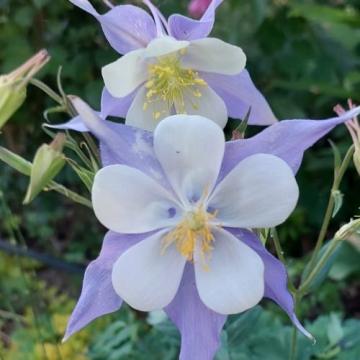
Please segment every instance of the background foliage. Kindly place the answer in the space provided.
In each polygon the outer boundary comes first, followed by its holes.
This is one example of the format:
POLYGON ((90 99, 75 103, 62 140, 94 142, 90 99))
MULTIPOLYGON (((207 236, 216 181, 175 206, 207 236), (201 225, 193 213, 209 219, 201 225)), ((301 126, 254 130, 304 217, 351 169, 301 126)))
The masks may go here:
MULTIPOLYGON (((11 256, 0 250, 0 358, 21 360, 42 359, 176 359, 179 341, 176 330, 159 314, 154 314, 144 322, 144 315, 124 309, 117 314, 98 321, 64 345, 59 345, 66 322, 79 292, 82 268, 71 264, 84 265, 98 253, 104 231, 96 222, 90 210, 74 205, 55 194, 44 194, 24 209, 21 204, 28 181, 0 163, 0 244, 11 242, 18 245, 29 256, 29 249, 63 260, 59 265, 53 258, 42 258, 40 262, 17 256, 11 256)), ((214 35, 242 47, 248 56, 248 67, 256 84, 268 99, 279 119, 332 117, 332 107, 339 102, 344 104, 349 96, 360 103, 360 10, 358 1, 264 0, 225 0, 218 12, 214 35)), ((68 1, 32 0, 0 0, 0 74, 13 69, 40 48, 47 47, 53 59, 41 74, 42 79, 55 87, 57 68, 63 65, 62 82, 66 93, 78 94, 93 106, 98 107, 102 83, 100 72, 102 66, 118 57, 107 44, 98 25, 93 18, 74 8, 68 1)), ((359 315, 360 311, 359 252, 350 244, 343 244, 325 283, 320 282, 314 294, 304 300, 300 307, 301 316, 309 321, 309 329, 318 339, 316 347, 301 338, 298 359, 360 359, 359 315)), ((321 223, 332 179, 333 163, 331 149, 327 141, 323 140, 307 154, 298 179, 301 190, 300 204, 294 214, 280 230, 280 238, 289 260, 290 272, 295 280, 303 267, 304 261, 316 238, 316 232, 321 223)), ((223 335, 223 345, 218 355, 218 359, 287 359, 290 332, 289 322, 273 304, 264 301, 265 313, 258 308, 230 320, 223 335)), ((38 90, 31 87, 26 104, 19 110, 0 136, 0 143, 31 160, 38 145, 49 139, 41 130, 44 110, 55 105, 38 90)), ((333 221, 328 237, 353 215, 359 213, 358 175, 352 167, 343 183, 344 205, 333 221)), ((176 12, 186 13, 187 1, 160 0, 155 2, 166 15, 176 12)), ((351 142, 344 126, 330 135, 341 151, 345 151, 351 142)), ((69 187, 85 192, 70 169, 60 173, 60 179, 69 187)), ((49 114, 50 121, 65 121, 65 116, 49 114)), ((98 9, 107 9, 102 2, 93 0, 98 9)))

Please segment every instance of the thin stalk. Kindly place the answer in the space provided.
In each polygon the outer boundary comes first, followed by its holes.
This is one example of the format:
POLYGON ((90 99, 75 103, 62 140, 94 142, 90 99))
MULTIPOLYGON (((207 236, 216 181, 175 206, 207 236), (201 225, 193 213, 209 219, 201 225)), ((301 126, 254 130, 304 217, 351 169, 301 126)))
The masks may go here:
POLYGON ((63 105, 63 99, 53 90, 47 85, 41 81, 35 78, 31 78, 29 82, 41 90, 45 93, 56 102, 60 104, 61 105, 63 105))
POLYGON ((291 344, 289 358, 289 360, 296 360, 297 347, 297 343, 298 331, 296 327, 294 326, 292 331, 291 344))
POLYGON ((335 204, 334 198, 332 194, 338 190, 344 175, 352 159, 353 154, 355 150, 355 146, 351 146, 347 152, 345 157, 338 171, 335 176, 332 188, 331 189, 330 195, 327 207, 321 228, 314 250, 311 258, 309 263, 309 267, 310 271, 314 267, 316 259, 325 239, 327 232, 332 216, 335 204))
POLYGON ((88 207, 92 209, 92 204, 90 200, 70 190, 64 186, 53 181, 52 181, 48 187, 49 188, 46 189, 55 191, 63 195, 68 198, 77 203, 88 207))
POLYGON ((90 149, 96 160, 97 164, 101 164, 101 161, 98 148, 93 138, 87 133, 83 133, 83 135, 90 149))

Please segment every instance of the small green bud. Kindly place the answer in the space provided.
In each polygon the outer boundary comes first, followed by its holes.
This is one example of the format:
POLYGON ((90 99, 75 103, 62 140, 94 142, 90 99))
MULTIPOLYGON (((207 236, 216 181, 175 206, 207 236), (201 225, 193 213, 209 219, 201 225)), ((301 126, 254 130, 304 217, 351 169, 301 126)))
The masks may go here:
POLYGON ((51 144, 43 144, 37 151, 34 158, 31 170, 30 181, 24 201, 24 205, 30 203, 40 192, 46 188, 49 184, 61 170, 65 164, 66 160, 64 155, 62 152, 66 138, 64 134, 60 133, 55 138, 51 144))
POLYGON ((42 50, 35 55, 22 65, 9 74, 0 76, 0 130, 8 120, 18 109, 24 102, 26 98, 27 88, 28 83, 31 78, 48 62, 50 58, 46 50, 42 50))
POLYGON ((360 250, 360 242, 359 244, 360 236, 360 218, 359 218, 352 220, 348 223, 344 225, 337 231, 335 235, 335 239, 340 240, 346 240, 350 241, 356 237, 357 239, 357 246, 360 250))

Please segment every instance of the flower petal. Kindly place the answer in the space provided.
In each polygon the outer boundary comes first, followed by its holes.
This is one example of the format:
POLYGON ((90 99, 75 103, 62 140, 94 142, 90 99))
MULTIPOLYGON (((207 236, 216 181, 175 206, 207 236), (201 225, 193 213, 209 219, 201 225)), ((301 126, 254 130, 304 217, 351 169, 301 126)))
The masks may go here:
POLYGON ((225 230, 216 228, 213 232, 215 239, 214 248, 205 266, 203 256, 197 247, 194 258, 196 283, 200 297, 206 306, 220 314, 233 314, 242 312, 249 309, 259 303, 264 294, 264 266, 262 261, 258 254, 231 234, 225 230))
POLYGON ((113 268, 112 277, 113 286, 115 290, 129 305, 138 310, 143 311, 147 311, 160 310, 169 304, 175 296, 181 281, 186 261, 177 251, 175 246, 170 246, 163 253, 162 244, 162 239, 167 230, 156 233, 131 248, 118 258, 113 268))
POLYGON ((219 181, 223 178, 243 159, 251 155, 261 153, 272 154, 281 158, 291 167, 294 173, 298 171, 305 151, 309 148, 318 140, 324 136, 336 126, 349 120, 360 113, 360 106, 354 109, 345 113, 341 116, 324 120, 287 120, 281 121, 267 128, 254 137, 247 139, 234 141, 226 143, 226 149, 222 169, 219 177, 219 181))
POLYGON ((103 166, 118 164, 125 164, 140 170, 160 183, 166 188, 169 187, 160 164, 155 156, 153 145, 153 135, 151 133, 125 125, 102 120, 84 101, 76 97, 72 97, 72 103, 76 110, 80 115, 86 126, 100 141, 101 158, 103 166))
POLYGON ((215 13, 216 9, 224 0, 213 0, 209 6, 207 10, 200 20, 196 20, 186 17, 182 15, 175 14, 170 16, 168 22, 170 29, 170 35, 180 40, 193 40, 207 37, 210 33, 213 27, 215 20, 215 13))
POLYGON ((111 232, 108 232, 104 239, 102 248, 98 258, 90 263, 85 272, 81 294, 79 299, 70 317, 64 338, 64 342, 75 333, 79 331, 95 319, 101 316, 117 311, 121 306, 122 300, 115 292, 112 285, 111 274, 113 265, 120 255, 126 250, 144 238, 144 235, 122 235, 111 232))
POLYGON ((264 296, 276 302, 288 315, 293 323, 304 335, 313 340, 313 336, 301 325, 294 311, 294 301, 292 296, 287 287, 288 282, 288 278, 285 266, 276 258, 270 253, 266 249, 262 244, 259 238, 253 233, 247 230, 227 228, 227 230, 254 250, 256 251, 263 261, 265 268, 265 292, 264 296))
POLYGON ((192 41, 186 51, 186 55, 181 60, 184 67, 206 72, 228 75, 232 75, 239 74, 244 69, 246 62, 246 57, 241 48, 227 43, 221 40, 214 38, 206 38, 204 39, 192 41))
POLYGON ((168 106, 167 102, 163 101, 159 101, 153 102, 148 103, 146 97, 147 89, 143 86, 138 92, 133 102, 130 107, 126 117, 126 124, 129 125, 146 130, 153 131, 161 120, 166 117, 170 115, 168 106), (144 104, 147 103, 147 106, 144 104))
POLYGON ((210 193, 217 178, 219 169, 221 165, 225 143, 224 135, 220 127, 210 120, 203 117, 197 116, 175 115, 164 120, 156 127, 154 134, 154 149, 157 156, 170 183, 177 194, 184 204, 194 199, 199 199, 206 192, 210 193))
POLYGON ((277 226, 283 222, 289 216, 296 206, 299 194, 298 186, 292 171, 288 165, 282 160, 275 156, 267 154, 258 154, 249 157, 240 162, 225 178, 216 188, 213 194, 209 200, 209 206, 217 210, 217 218, 223 226, 246 228, 265 228, 277 226))
POLYGON ((150 42, 146 49, 144 56, 146 58, 160 57, 166 55, 179 51, 188 47, 190 43, 187 41, 180 41, 173 38, 169 36, 163 36, 158 38, 157 38, 150 42))
POLYGON ((82 116, 77 116, 65 123, 59 124, 49 124, 47 123, 43 124, 45 127, 62 130, 71 130, 79 132, 88 132, 90 131, 85 124, 81 117, 82 116))
POLYGON ((224 101, 228 110, 229 117, 243 120, 251 107, 251 111, 248 123, 251 125, 270 125, 277 122, 277 120, 265 98, 254 85, 247 70, 245 68, 240 74, 234 75, 223 75, 207 73, 202 73, 201 75, 204 79, 217 93, 224 101))
POLYGON ((120 5, 114 7, 104 15, 100 15, 91 4, 88 0, 70 0, 70 2, 94 16, 100 23, 107 39, 112 47, 121 54, 127 53, 136 49, 146 47, 151 40, 156 37, 156 29, 154 21, 150 15, 147 12, 140 8, 132 5, 120 5))
POLYGON ((104 87, 102 94, 101 101, 101 117, 105 119, 109 116, 112 116, 125 118, 128 111, 135 96, 135 92, 125 97, 121 98, 117 98, 112 96, 106 88, 104 87))
POLYGON ((101 169, 95 176, 92 192, 92 200, 95 213, 99 221, 105 226, 111 230, 121 233, 142 233, 158 229, 176 224, 177 220, 181 215, 175 201, 170 194, 152 179, 140 171, 125 165, 113 165, 101 169), (176 212, 175 216, 170 216, 170 209, 174 209, 176 212))
POLYGON ((220 334, 226 320, 226 316, 218 314, 206 307, 199 297, 195 282, 194 268, 192 264, 188 263, 185 268, 184 274, 178 291, 174 299, 165 309, 167 314, 176 325, 181 333, 181 350, 179 359, 182 360, 194 359, 199 360, 206 360, 213 359, 216 352, 220 344, 220 334))
MULTIPOLYGON (((226 106, 224 102, 210 87, 207 86, 198 90, 201 92, 201 97, 193 97, 192 95, 184 98, 186 114, 193 115, 199 115, 207 118, 212 120, 222 128, 225 127, 228 120, 228 116, 226 106)), ((178 114, 182 114, 182 107, 175 104, 176 109, 178 114)))
POLYGON ((146 81, 148 75, 147 74, 146 64, 143 56, 144 54, 144 49, 140 49, 128 53, 116 61, 102 68, 102 74, 106 87, 112 96, 122 98, 132 93, 139 86, 146 81))

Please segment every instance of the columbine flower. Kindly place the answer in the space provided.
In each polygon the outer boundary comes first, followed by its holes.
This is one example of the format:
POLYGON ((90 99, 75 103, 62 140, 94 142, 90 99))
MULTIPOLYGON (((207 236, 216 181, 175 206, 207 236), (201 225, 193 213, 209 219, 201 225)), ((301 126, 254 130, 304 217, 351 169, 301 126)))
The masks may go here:
POLYGON ((169 36, 162 36, 151 41, 146 49, 136 50, 125 55, 116 62, 104 67, 102 72, 106 87, 112 96, 120 98, 128 96, 136 89, 137 93, 130 107, 126 117, 127 124, 150 130, 154 129, 160 120, 174 113, 183 114, 200 114, 208 117, 223 127, 227 124, 228 116, 226 106, 224 102, 209 85, 204 79, 202 72, 207 72, 225 75, 237 75, 245 68, 246 57, 240 48, 225 43, 218 39, 210 38, 191 41, 179 41, 169 36))
POLYGON ((298 188, 292 171, 284 161, 272 155, 258 154, 244 159, 217 185, 217 181, 225 149, 225 141, 222 129, 203 117, 179 115, 165 119, 156 129, 154 135, 154 151, 164 172, 166 187, 137 169, 124 165, 116 165, 105 167, 96 175, 92 192, 93 205, 96 216, 106 227, 117 233, 127 234, 152 233, 120 256, 114 265, 112 273, 112 283, 117 294, 135 309, 146 311, 161 309, 169 305, 177 293, 187 263, 194 265, 196 284, 200 298, 207 307, 220 314, 232 314, 244 311, 256 305, 264 295, 264 265, 259 255, 245 243, 232 234, 233 228, 267 228, 276 226, 284 221, 293 210, 298 198, 298 188))
POLYGON ((202 16, 204 14, 211 2, 211 0, 192 0, 189 5, 188 8, 189 14, 197 18, 202 16))
POLYGON ((266 125, 273 124, 276 120, 266 101, 253 84, 248 73, 244 68, 246 59, 241 49, 214 38, 207 38, 214 24, 215 10, 222 0, 213 0, 201 20, 195 20, 179 15, 171 15, 167 22, 161 13, 147 0, 142 1, 151 9, 152 17, 140 8, 130 5, 117 5, 103 15, 98 14, 88 0, 69 0, 74 4, 91 14, 99 21, 110 44, 121 54, 125 54, 121 59, 103 68, 105 87, 102 98, 101 115, 105 119, 108 115, 126 117, 126 123, 147 129, 154 129, 158 122, 169 115, 178 113, 199 114, 208 117, 223 127, 229 117, 243 119, 251 106, 252 110, 249 119, 250 124, 266 125))
MULTIPOLYGON (((98 317, 116 311, 121 307, 122 299, 114 289, 124 294, 134 306, 140 307, 150 306, 150 302, 166 302, 164 292, 178 288, 175 297, 164 310, 181 332, 181 360, 191 359, 204 360, 212 359, 219 345, 220 334, 227 317, 208 307, 225 312, 244 309, 259 300, 264 285, 264 297, 272 299, 288 314, 295 326, 307 336, 312 337, 300 324, 294 312, 294 301, 287 288, 287 276, 285 266, 266 250, 257 236, 249 230, 239 229, 231 226, 272 226, 271 222, 265 224, 265 220, 284 211, 273 223, 282 221, 290 211, 290 205, 281 193, 274 201, 270 213, 268 198, 263 199, 256 189, 249 204, 258 198, 258 213, 249 218, 251 207, 244 212, 231 213, 230 209, 241 210, 245 204, 236 200, 250 194, 233 191, 239 186, 246 190, 253 182, 244 180, 260 171, 254 164, 265 157, 275 161, 287 174, 287 166, 277 158, 284 160, 295 174, 298 170, 305 151, 337 125, 351 119, 360 112, 360 108, 356 108, 338 117, 322 121, 314 120, 299 120, 283 121, 269 127, 254 137, 227 142, 220 170, 223 139, 215 125, 209 121, 197 129, 202 120, 195 117, 194 121, 180 121, 179 127, 171 120, 164 121, 155 133, 155 142, 152 133, 120 124, 102 121, 97 114, 78 98, 73 103, 88 128, 100 141, 103 166, 110 166, 99 173, 94 190, 94 200, 96 190, 104 191, 104 175, 109 170, 128 178, 121 180, 131 192, 125 192, 119 182, 106 189, 112 197, 106 208, 100 204, 98 216, 106 215, 106 222, 111 221, 117 231, 127 231, 127 234, 109 231, 105 237, 99 257, 90 264, 86 271, 80 298, 71 316, 65 336, 69 337, 98 317), (165 270, 160 266, 157 280, 146 284, 152 288, 141 288, 142 294, 148 290, 150 295, 142 304, 135 304, 136 296, 123 287, 118 271, 129 256, 139 254, 138 249, 154 246, 148 254, 150 260, 157 256, 161 265, 167 259, 177 259, 176 264, 170 263, 165 270), (246 278, 239 276, 245 283, 234 281, 229 271, 229 289, 225 289, 226 301, 223 305, 216 301, 218 297, 214 290, 220 286, 215 275, 224 276, 227 270, 242 268, 246 262, 249 277, 255 280, 250 289, 244 292, 239 303, 229 301, 229 290, 238 295, 236 288, 246 284, 246 278), (236 241, 235 250, 241 248, 250 256, 243 264, 231 261, 237 252, 231 253, 222 268, 217 262, 224 254, 219 250, 231 247, 236 241), (211 229, 210 241, 198 242, 193 251, 191 241, 179 242, 179 235, 187 228, 191 236, 197 233, 209 234, 206 229, 211 229), (136 186, 142 184, 142 191, 136 194, 138 200, 125 209, 115 200, 115 196, 132 196, 136 186), (176 278, 176 271, 181 272, 184 261, 186 263, 180 284, 176 278), (171 270, 173 282, 158 280, 163 278, 171 270), (245 169, 239 178, 239 183, 231 183, 238 175, 239 168, 245 169), (238 213, 243 215, 243 223, 235 223, 238 213), (178 164, 179 159, 189 159, 187 163, 178 164), (288 205, 287 210, 278 208, 280 204, 288 205), (172 124, 177 129, 168 134, 172 124), (191 129, 184 139, 184 133, 185 129, 191 129), (185 140, 189 147, 179 146, 185 140), (173 150, 164 155, 163 151, 168 148, 173 150), (154 298, 153 294, 159 291, 161 296, 154 298), (114 213, 109 211, 110 204, 114 206, 114 213), (138 209, 135 217, 129 215, 138 209), (138 234, 132 232, 152 230, 138 234), (188 260, 192 252, 194 261, 188 260), (122 214, 130 221, 125 223, 122 214), (183 200, 190 199, 184 207, 183 200), (202 166, 194 167, 202 160, 202 166), (232 189, 230 196, 224 193, 232 189), (204 149, 210 151, 204 156, 204 149), (249 269, 256 269, 253 275, 249 269)), ((147 267, 142 258, 138 268, 129 267, 130 275, 149 278, 148 268, 154 276, 153 260, 147 267)), ((265 194, 276 175, 269 169, 257 183, 268 185, 259 187, 265 194)), ((288 173, 288 177, 295 188, 294 180, 288 173)), ((282 171, 278 179, 284 179, 282 171)), ((126 277, 127 285, 132 283, 126 277)))
MULTIPOLYGON (((354 144, 355 149, 353 157, 353 161, 357 171, 360 176, 360 125, 357 117, 356 116, 346 122, 345 124, 350 134, 354 144)), ((346 112, 344 108, 340 105, 335 105, 334 110, 339 116, 345 113, 346 112)), ((348 100, 348 105, 350 110, 355 108, 354 104, 353 104, 351 99, 348 100)))

